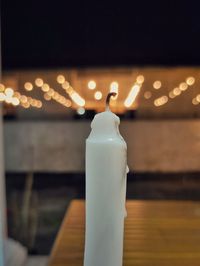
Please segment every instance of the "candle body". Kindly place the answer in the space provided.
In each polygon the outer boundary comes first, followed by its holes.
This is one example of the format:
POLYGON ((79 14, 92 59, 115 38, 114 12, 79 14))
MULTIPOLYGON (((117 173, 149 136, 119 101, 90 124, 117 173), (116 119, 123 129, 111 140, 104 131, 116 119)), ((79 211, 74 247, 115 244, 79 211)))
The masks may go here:
POLYGON ((119 122, 119 118, 114 114, 109 111, 106 111, 95 116, 95 117, 92 123, 92 131, 86 142, 86 223, 85 246, 84 266, 122 266, 123 250, 123 239, 124 225, 125 209, 126 187, 127 153, 126 143, 121 136, 118 129, 119 122))

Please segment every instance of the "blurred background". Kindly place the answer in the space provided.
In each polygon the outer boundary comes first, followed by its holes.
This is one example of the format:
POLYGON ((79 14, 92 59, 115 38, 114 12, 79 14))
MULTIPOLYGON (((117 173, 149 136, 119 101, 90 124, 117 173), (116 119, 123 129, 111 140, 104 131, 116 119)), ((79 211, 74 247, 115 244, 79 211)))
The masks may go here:
POLYGON ((2 134, 1 160, 2 184, 5 176, 6 197, 6 215, 9 237, 22 244, 27 249, 29 256, 37 255, 45 263, 49 255, 65 213, 71 200, 75 198, 84 199, 85 195, 85 141, 90 131, 90 124, 95 114, 104 110, 106 97, 109 91, 118 92, 117 97, 111 101, 111 108, 121 119, 120 130, 128 145, 128 160, 129 168, 127 194, 127 199, 160 200, 200 200, 200 121, 200 31, 199 4, 186 1, 159 2, 133 1, 131 5, 127 3, 83 1, 19 1, 3 0, 1 8, 1 49, 2 75, 0 87, 0 100, 2 108, 2 134))

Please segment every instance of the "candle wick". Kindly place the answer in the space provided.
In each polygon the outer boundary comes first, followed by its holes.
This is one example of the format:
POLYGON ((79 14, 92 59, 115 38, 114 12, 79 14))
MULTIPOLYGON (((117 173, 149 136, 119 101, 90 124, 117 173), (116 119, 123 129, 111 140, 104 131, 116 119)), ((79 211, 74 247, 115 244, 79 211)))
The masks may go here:
POLYGON ((108 94, 106 98, 106 111, 110 111, 110 107, 109 104, 110 106, 110 101, 111 97, 113 97, 117 95, 117 93, 115 92, 112 92, 108 93, 108 94))

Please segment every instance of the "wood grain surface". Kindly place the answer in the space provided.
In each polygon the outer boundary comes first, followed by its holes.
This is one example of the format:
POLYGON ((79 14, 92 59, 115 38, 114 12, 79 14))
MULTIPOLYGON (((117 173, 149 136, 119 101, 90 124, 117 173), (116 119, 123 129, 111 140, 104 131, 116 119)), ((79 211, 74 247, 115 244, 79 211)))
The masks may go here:
MULTIPOLYGON (((128 216, 125 221, 124 259, 123 266, 200 266, 200 203, 189 201, 138 201, 127 201, 127 206, 128 216)), ((49 266, 83 266, 84 237, 85 219, 85 205, 84 201, 74 200, 71 204, 65 217, 53 248, 50 259, 49 266)))

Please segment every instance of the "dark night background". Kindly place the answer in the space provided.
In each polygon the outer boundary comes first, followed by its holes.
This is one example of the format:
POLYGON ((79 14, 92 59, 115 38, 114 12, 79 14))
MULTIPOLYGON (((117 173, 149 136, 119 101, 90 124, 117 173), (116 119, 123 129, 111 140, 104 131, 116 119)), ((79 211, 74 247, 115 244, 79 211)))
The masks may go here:
POLYGON ((90 66, 129 65, 196 65, 200 64, 200 25, 199 8, 200 4, 189 1, 132 1, 132 5, 122 1, 118 3, 114 0, 105 2, 89 1, 46 1, 22 0, 20 1, 2 0, 2 45, 3 69, 43 67, 90 66))

